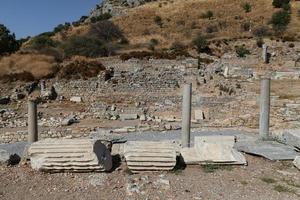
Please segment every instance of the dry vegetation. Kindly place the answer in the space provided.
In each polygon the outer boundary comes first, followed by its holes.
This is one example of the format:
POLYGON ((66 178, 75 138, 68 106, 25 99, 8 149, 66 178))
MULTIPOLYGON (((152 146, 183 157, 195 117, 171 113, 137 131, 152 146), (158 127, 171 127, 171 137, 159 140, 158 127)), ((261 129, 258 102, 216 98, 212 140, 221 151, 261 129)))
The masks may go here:
POLYGON ((6 57, 3 57, 0 61, 0 74, 1 80, 9 79, 13 78, 21 80, 29 80, 33 79, 32 76, 35 79, 38 79, 51 76, 55 71, 55 65, 54 67, 55 60, 53 57, 44 55, 34 54, 20 54, 16 53, 6 57))

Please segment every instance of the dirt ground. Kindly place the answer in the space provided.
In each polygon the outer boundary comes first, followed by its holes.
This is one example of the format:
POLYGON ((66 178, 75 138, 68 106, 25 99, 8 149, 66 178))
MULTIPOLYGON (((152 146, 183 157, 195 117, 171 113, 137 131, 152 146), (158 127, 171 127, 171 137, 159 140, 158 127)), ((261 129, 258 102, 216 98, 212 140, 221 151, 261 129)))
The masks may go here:
POLYGON ((294 167, 290 161, 282 162, 273 162, 257 157, 246 155, 248 166, 204 167, 198 166, 188 166, 183 170, 175 170, 171 172, 132 174, 126 169, 126 165, 123 164, 111 173, 85 173, 79 174, 67 173, 49 174, 32 171, 29 166, 4 167, 0 167, 0 200, 28 200, 77 199, 93 200, 106 199, 112 199, 117 200, 126 199, 130 200, 141 199, 166 199, 170 200, 189 199, 228 199, 232 200, 239 199, 257 200, 268 199, 276 199, 281 200, 286 199, 293 200, 300 199, 300 172, 294 167))

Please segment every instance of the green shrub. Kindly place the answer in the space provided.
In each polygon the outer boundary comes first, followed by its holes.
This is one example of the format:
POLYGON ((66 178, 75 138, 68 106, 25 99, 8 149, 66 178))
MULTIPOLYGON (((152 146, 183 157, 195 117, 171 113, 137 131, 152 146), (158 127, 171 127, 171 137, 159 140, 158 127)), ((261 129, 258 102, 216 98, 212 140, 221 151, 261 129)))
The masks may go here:
POLYGON ((290 0, 273 0, 272 5, 276 8, 283 8, 281 7, 285 4, 289 4, 290 2, 290 0))
POLYGON ((262 37, 270 35, 270 32, 269 27, 265 26, 261 26, 254 28, 253 33, 254 36, 258 37, 262 37))
POLYGON ((162 22, 162 18, 159 16, 155 16, 154 18, 154 22, 161 27, 162 27, 163 23, 162 22))
POLYGON ((290 13, 284 10, 280 10, 282 11, 279 11, 273 14, 271 19, 271 23, 273 27, 274 30, 276 31, 280 31, 285 30, 291 19, 290 13))
POLYGON ((282 7, 283 10, 290 12, 291 10, 291 5, 289 4, 283 4, 282 7))
POLYGON ((51 35, 47 33, 45 34, 46 33, 39 35, 33 38, 29 41, 28 47, 31 49, 33 49, 39 51, 45 48, 54 47, 58 46, 57 45, 57 41, 56 43, 49 35, 51 35))
POLYGON ((2 55, 8 53, 12 53, 18 50, 20 45, 19 44, 15 37, 15 34, 11 34, 9 29, 2 24, 0 24, 0 55, 2 55))
POLYGON ((205 37, 200 34, 193 40, 193 44, 197 49, 197 50, 199 53, 204 52, 208 49, 208 43, 205 37))
POLYGON ((110 13, 104 13, 96 17, 92 17, 91 19, 91 23, 96 23, 96 22, 110 19, 112 16, 110 13))
POLYGON ((252 5, 249 3, 247 2, 242 5, 245 12, 248 13, 252 11, 252 5))
POLYGON ((251 27, 251 23, 249 22, 244 22, 241 26, 242 30, 246 32, 250 31, 251 27))
POLYGON ((53 32, 56 33, 66 30, 68 30, 71 25, 70 23, 66 23, 64 24, 60 24, 54 28, 53 32))
POLYGON ((84 37, 75 37, 75 36, 67 40, 63 46, 64 51, 66 56, 69 57, 74 55, 78 55, 82 56, 91 57, 106 56, 108 55, 108 51, 105 45, 99 40, 94 38, 84 37))
POLYGON ((212 19, 214 15, 212 11, 210 10, 208 10, 208 11, 202 14, 201 17, 204 18, 212 19))
POLYGON ((237 56, 240 57, 244 57, 249 54, 250 54, 250 51, 243 46, 236 46, 235 48, 237 56))

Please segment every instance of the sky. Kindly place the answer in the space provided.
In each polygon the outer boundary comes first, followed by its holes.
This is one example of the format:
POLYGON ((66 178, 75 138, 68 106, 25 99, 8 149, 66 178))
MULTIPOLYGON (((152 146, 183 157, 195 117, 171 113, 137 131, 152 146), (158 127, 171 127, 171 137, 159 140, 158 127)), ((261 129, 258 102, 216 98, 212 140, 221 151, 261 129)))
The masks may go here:
POLYGON ((33 36, 39 34, 43 32, 52 31, 54 27, 59 24, 63 24, 66 22, 72 22, 77 20, 84 15, 88 15, 95 6, 101 2, 101 0, 0 0, 0 24, 4 24, 11 32, 15 33, 17 38, 23 38, 29 36, 33 36))

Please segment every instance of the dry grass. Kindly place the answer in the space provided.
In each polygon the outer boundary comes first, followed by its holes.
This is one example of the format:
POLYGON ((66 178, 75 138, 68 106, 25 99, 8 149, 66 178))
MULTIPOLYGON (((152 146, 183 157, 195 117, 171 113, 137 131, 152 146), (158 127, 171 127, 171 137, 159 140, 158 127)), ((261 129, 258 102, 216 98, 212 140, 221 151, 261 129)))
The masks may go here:
POLYGON ((184 0, 186 1, 177 0, 176 1, 170 2, 159 7, 159 2, 150 3, 140 7, 135 8, 129 11, 128 15, 119 17, 113 18, 113 22, 120 27, 126 37, 130 40, 131 44, 147 43, 152 38, 159 39, 161 47, 168 47, 173 41, 179 41, 189 43, 193 37, 200 32, 206 33, 207 27, 214 25, 218 29, 217 32, 210 34, 215 38, 233 38, 248 37, 252 34, 241 30, 241 25, 246 22, 251 22, 252 28, 267 24, 275 10, 272 5, 272 0, 258 0, 256 1, 250 0, 184 0), (215 14, 212 20, 204 19, 200 16, 209 9, 215 14), (246 2, 252 3, 252 11, 246 14, 241 5, 246 2), (162 27, 159 27, 154 21, 154 16, 160 16, 162 19, 162 27))
POLYGON ((39 79, 41 78, 50 76, 54 71, 55 70, 54 66, 55 60, 53 57, 44 55, 34 54, 12 54, 12 55, 5 57, 1 58, 0 61, 0 77, 12 75, 26 75, 32 74, 35 79, 39 79))

